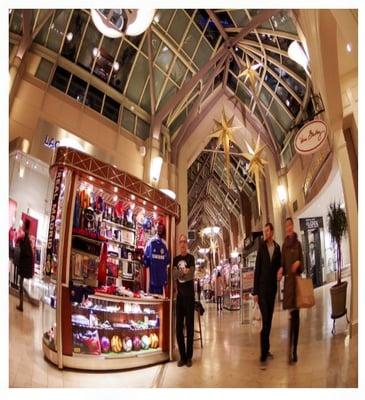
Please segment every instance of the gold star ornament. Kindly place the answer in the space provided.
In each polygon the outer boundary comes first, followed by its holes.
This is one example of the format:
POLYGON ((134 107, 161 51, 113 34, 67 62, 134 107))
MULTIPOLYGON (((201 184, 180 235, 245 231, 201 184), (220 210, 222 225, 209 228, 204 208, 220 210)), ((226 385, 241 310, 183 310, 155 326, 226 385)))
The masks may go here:
POLYGON ((262 63, 258 63, 254 65, 252 65, 249 59, 246 54, 246 64, 247 68, 237 76, 239 77, 238 78, 245 76, 244 82, 245 84, 248 79, 253 91, 255 91, 256 82, 258 77, 258 73, 256 72, 262 65, 262 63))
POLYGON ((222 146, 224 151, 226 164, 226 169, 228 185, 230 188, 230 143, 236 143, 233 137, 233 132, 241 128, 242 127, 236 126, 232 126, 234 119, 234 115, 228 119, 225 112, 224 107, 221 118, 221 121, 214 120, 216 126, 215 131, 208 137, 218 137, 218 142, 217 147, 222 146))
POLYGON ((246 145, 249 152, 241 154, 249 161, 248 173, 250 177, 254 179, 256 187, 257 199, 258 201, 259 215, 261 214, 260 191, 260 175, 265 176, 264 170, 264 166, 268 162, 262 158, 262 154, 266 147, 266 145, 260 146, 260 137, 259 135, 254 150, 246 141, 246 145))

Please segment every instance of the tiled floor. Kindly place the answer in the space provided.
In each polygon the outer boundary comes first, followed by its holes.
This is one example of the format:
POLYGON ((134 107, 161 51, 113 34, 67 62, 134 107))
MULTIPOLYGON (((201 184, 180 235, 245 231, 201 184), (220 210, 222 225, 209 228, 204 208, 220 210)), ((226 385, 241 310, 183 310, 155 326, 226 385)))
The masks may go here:
POLYGON ((61 371, 44 360, 41 348, 42 328, 41 308, 35 308, 27 303, 23 314, 15 310, 16 301, 11 295, 10 302, 10 366, 9 387, 16 387, 358 387, 357 335, 350 339, 345 317, 337 322, 337 335, 331 336, 332 321, 329 316, 330 310, 329 285, 316 290, 316 305, 314 309, 301 311, 301 321, 299 351, 299 362, 294 366, 287 365, 287 313, 277 307, 274 317, 271 339, 271 351, 275 354, 265 370, 260 369, 259 358, 259 330, 251 325, 241 325, 239 312, 224 311, 218 315, 213 304, 206 305, 207 312, 203 316, 204 332, 204 348, 200 349, 197 341, 192 368, 177 368, 176 362, 125 372, 89 373, 66 370, 61 371))

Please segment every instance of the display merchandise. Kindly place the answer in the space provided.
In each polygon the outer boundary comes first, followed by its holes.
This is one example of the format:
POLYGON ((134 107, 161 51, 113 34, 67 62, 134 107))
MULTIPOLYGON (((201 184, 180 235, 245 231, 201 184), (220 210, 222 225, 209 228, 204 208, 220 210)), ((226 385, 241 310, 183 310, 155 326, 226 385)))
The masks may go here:
POLYGON ((49 292, 44 298, 44 303, 57 314, 46 323, 43 343, 44 355, 61 368, 65 366, 82 369, 122 369, 148 365, 172 358, 171 334, 172 312, 172 302, 170 297, 171 275, 168 270, 172 237, 171 225, 179 216, 179 205, 164 194, 133 177, 76 150, 61 147, 56 150, 55 164, 50 168, 55 174, 55 216, 50 225, 48 258, 50 275, 49 292))
POLYGON ((228 264, 225 268, 225 280, 227 284, 226 289, 224 293, 223 306, 226 310, 235 311, 240 310, 241 306, 241 286, 240 288, 241 280, 241 266, 238 264, 234 264, 232 265, 228 264))

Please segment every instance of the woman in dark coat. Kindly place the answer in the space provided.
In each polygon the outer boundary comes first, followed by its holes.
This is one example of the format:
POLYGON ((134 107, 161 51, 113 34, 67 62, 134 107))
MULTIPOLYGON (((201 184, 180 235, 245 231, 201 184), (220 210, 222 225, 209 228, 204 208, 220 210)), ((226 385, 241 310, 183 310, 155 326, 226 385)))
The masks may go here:
POLYGON ((20 302, 17 308, 19 311, 23 311, 23 296, 24 290, 23 286, 24 282, 24 279, 30 279, 33 277, 34 269, 34 257, 31 242, 29 237, 30 221, 26 219, 24 226, 24 236, 20 240, 19 270, 20 280, 20 285, 19 292, 20 302))
POLYGON ((290 310, 289 341, 289 362, 293 363, 297 362, 297 349, 300 321, 299 310, 296 306, 296 276, 300 275, 304 269, 302 247, 294 230, 293 220, 290 217, 286 219, 285 225, 286 237, 282 247, 282 258, 281 267, 278 272, 278 280, 280 281, 283 275, 285 276, 284 287, 284 291, 283 308, 290 310))

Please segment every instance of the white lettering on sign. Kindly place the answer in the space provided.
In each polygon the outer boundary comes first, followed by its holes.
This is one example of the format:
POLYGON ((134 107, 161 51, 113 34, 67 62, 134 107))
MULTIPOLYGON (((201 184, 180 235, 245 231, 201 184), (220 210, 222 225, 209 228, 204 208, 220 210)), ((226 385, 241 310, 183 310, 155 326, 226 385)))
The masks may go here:
POLYGON ((46 134, 44 141, 44 146, 50 148, 50 149, 54 149, 58 146, 60 145, 60 141, 55 139, 56 138, 52 138, 47 135, 46 134))
POLYGON ((323 120, 314 120, 309 122, 302 127, 297 134, 295 139, 294 144, 296 151, 300 154, 311 154, 315 152, 322 147, 326 139, 328 134, 328 130, 327 125, 323 120))

